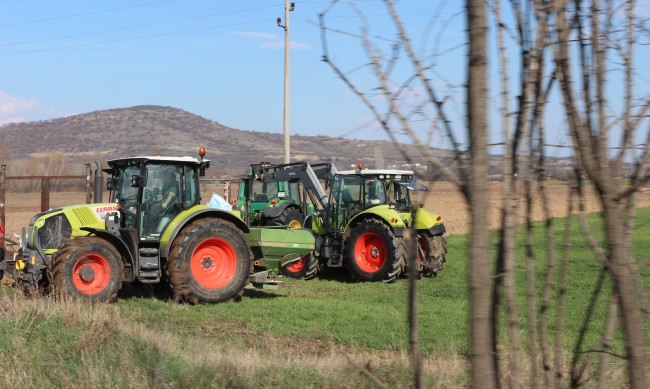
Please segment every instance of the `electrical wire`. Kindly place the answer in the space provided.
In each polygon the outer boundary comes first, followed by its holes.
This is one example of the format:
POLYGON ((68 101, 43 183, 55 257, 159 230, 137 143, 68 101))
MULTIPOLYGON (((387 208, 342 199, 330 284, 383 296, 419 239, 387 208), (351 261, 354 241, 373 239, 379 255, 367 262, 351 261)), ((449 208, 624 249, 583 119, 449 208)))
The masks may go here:
POLYGON ((160 1, 151 2, 133 5, 102 10, 92 11, 69 15, 40 19, 28 21, 19 22, 11 24, 0 25, 0 28, 12 27, 22 25, 46 22, 57 20, 67 19, 76 17, 109 12, 146 6, 164 3, 176 1, 174 0, 162 0, 160 1))
POLYGON ((138 25, 98 31, 76 34, 61 36, 47 38, 35 40, 10 43, 6 44, 0 44, 0 47, 4 47, 43 42, 55 40, 87 36, 95 35, 112 32, 122 31, 154 26, 168 24, 204 19, 212 17, 244 12, 247 12, 259 10, 267 8, 277 7, 280 3, 266 6, 224 12, 214 13, 206 15, 183 18, 145 24, 138 25))
POLYGON ((0 54, 0 57, 3 57, 15 55, 50 51, 82 47, 92 46, 135 40, 157 37, 181 34, 191 32, 202 31, 242 25, 253 24, 264 22, 267 23, 276 20, 273 18, 262 19, 253 21, 236 23, 217 26, 183 30, 173 32, 154 34, 142 36, 132 37, 103 41, 78 44, 40 49, 22 51, 0 54))

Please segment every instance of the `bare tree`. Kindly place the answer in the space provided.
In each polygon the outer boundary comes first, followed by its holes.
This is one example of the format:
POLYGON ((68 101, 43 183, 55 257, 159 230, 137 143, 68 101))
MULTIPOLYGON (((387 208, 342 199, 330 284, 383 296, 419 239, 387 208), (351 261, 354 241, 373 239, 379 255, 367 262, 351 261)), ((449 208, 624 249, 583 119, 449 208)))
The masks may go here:
MULTIPOLYGON (((626 340, 630 384, 634 387, 646 387, 646 349, 640 300, 640 285, 633 275, 639 273, 631 252, 631 233, 634 226, 636 192, 647 183, 650 135, 639 131, 650 108, 650 101, 635 98, 633 55, 637 35, 647 33, 647 26, 634 18, 634 1, 592 0, 588 9, 581 0, 529 0, 508 2, 508 10, 500 0, 486 1, 467 0, 463 11, 467 27, 466 115, 452 121, 453 96, 434 81, 444 79, 436 67, 442 53, 436 51, 447 24, 442 22, 433 46, 424 41, 418 54, 392 0, 383 1, 392 23, 393 36, 376 36, 361 7, 353 2, 332 1, 320 16, 324 60, 371 112, 377 123, 393 139, 406 161, 411 158, 398 143, 398 134, 405 134, 427 159, 428 165, 436 168, 463 193, 470 208, 471 226, 469 249, 470 344, 471 380, 474 387, 521 387, 525 381, 531 386, 581 385, 588 365, 587 357, 580 365, 582 340, 577 342, 571 365, 572 373, 567 377, 562 345, 567 278, 571 246, 570 217, 563 238, 563 253, 557 270, 555 231, 546 184, 549 145, 545 120, 553 90, 559 91, 564 110, 575 159, 574 183, 566 213, 572 215, 576 198, 584 199, 583 174, 592 179, 602 203, 605 238, 600 243, 590 232, 583 214, 580 219, 583 232, 604 270, 594 290, 602 291, 601 284, 610 275, 615 283, 610 309, 610 320, 603 331, 600 349, 603 356, 607 354, 618 311, 626 340), (490 26, 496 31, 500 94, 499 115, 504 166, 502 178, 503 204, 496 268, 490 265, 488 232, 483 224, 487 217, 488 138, 492 125, 487 108, 491 99, 487 80, 498 76, 488 71, 490 26), (517 305, 515 269, 518 229, 522 210, 526 221, 526 337, 521 340, 521 307, 517 305), (332 34, 358 40, 368 62, 350 72, 330 52, 332 34), (617 62, 623 64, 618 70, 624 75, 625 95, 621 114, 612 121, 604 77, 617 62), (540 201, 545 217, 545 256, 543 282, 538 285, 537 262, 533 248, 534 223, 531 214, 536 201, 540 201), (334 28, 327 24, 328 14, 338 5, 350 7, 360 19, 359 32, 334 28), (454 153, 453 165, 436 157, 429 148, 435 132, 443 135, 454 153), (499 316, 504 307, 507 318, 507 349, 500 344, 499 316), (621 128, 616 154, 610 152, 611 128, 621 128), (370 83, 353 78, 358 69, 366 69, 376 82, 370 83), (553 324, 550 309, 555 289, 560 290, 553 324), (528 369, 520 357, 522 344, 525 340, 529 357, 528 369), (635 166, 629 185, 619 181, 631 166, 635 166), (580 53, 580 67, 570 62, 569 50, 580 53), (620 61, 608 61, 608 51, 616 53, 620 61), (394 70, 408 66, 412 71, 405 75, 394 70), (508 356, 506 376, 502 356, 508 356), (519 74, 518 82, 511 82, 512 74, 519 74)), ((585 329, 592 317, 585 312, 585 329)), ((418 358, 414 358, 414 370, 419 371, 418 358)), ((431 16, 432 25, 440 15, 431 16)), ((604 356, 599 366, 606 366, 604 356)), ((606 376, 599 376, 601 386, 606 376)))
POLYGON ((556 1, 557 19, 557 46, 555 52, 555 60, 570 131, 579 165, 589 176, 596 188, 603 207, 605 266, 614 281, 615 294, 620 304, 622 326, 626 336, 626 348, 629 367, 629 383, 634 388, 647 388, 647 351, 643 328, 644 321, 639 300, 639 285, 635 276, 636 266, 632 255, 630 237, 634 223, 635 207, 633 194, 647 181, 648 157, 648 137, 640 155, 634 152, 633 140, 638 139, 641 121, 650 106, 648 98, 635 110, 633 106, 633 58, 635 47, 634 1, 625 1, 625 16, 617 14, 619 3, 592 0, 587 13, 580 1, 571 4, 567 1, 556 1), (610 110, 606 86, 610 63, 606 60, 613 50, 617 50, 622 60, 625 85, 623 111, 614 123, 608 123, 610 110), (570 55, 571 44, 579 44, 583 88, 577 87, 570 55), (631 185, 624 185, 621 180, 623 175, 622 167, 626 158, 633 158, 636 163, 636 171, 631 185), (612 159, 609 154, 610 134, 616 123, 620 125, 621 131, 618 154, 612 159), (618 36, 621 26, 625 36, 618 36), (614 17, 621 19, 622 23, 615 23, 614 17), (582 108, 577 104, 582 95, 582 108))

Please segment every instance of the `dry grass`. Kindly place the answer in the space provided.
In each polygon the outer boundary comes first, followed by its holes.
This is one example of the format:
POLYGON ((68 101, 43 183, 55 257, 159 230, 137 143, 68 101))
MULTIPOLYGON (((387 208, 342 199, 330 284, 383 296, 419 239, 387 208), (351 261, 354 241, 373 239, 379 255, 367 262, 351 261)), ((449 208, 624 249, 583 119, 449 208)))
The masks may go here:
MULTIPOLYGON (((130 387, 187 387, 194 368, 199 369, 204 376, 199 381, 217 383, 214 387, 327 387, 332 388, 373 387, 370 376, 389 380, 391 387, 409 387, 409 356, 403 352, 380 351, 339 345, 330 341, 312 341, 282 338, 268 334, 243 330, 241 323, 199 323, 196 332, 179 329, 173 318, 191 314, 192 306, 172 304, 168 321, 156 324, 139 322, 131 316, 122 314, 118 305, 87 304, 44 297, 30 299, 16 293, 0 296, 0 315, 3 330, 12 335, 0 343, 4 369, 0 387, 52 387, 75 388, 80 381, 86 387, 122 387, 127 381, 130 387), (313 382, 301 382, 290 377, 301 377, 306 371, 313 382), (228 341, 216 342, 217 334, 228 333, 228 341), (25 360, 47 362, 35 368, 25 360), (77 355, 69 355, 70 350, 77 350, 77 355), (120 361, 119 366, 113 366, 116 360, 120 361), (395 379, 394 374, 405 377, 395 379)), ((464 382, 468 364, 460 357, 443 356, 424 359, 423 371, 433 388, 456 387, 464 382)))

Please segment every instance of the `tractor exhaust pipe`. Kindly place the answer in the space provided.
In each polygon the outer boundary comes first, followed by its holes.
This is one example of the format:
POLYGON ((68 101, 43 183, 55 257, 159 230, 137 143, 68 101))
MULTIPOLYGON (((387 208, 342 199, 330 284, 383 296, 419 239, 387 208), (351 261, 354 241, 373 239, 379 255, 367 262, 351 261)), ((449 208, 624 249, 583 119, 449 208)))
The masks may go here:
POLYGON ((103 178, 100 161, 95 160, 96 167, 94 179, 94 195, 95 203, 103 203, 103 178))

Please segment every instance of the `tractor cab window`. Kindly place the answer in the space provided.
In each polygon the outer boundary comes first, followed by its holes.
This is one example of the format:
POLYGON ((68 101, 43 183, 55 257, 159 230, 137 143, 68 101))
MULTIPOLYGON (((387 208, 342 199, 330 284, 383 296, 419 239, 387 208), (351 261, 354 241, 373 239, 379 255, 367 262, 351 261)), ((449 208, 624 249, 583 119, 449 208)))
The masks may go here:
POLYGON ((335 177, 331 192, 330 201, 342 207, 361 206, 361 196, 363 181, 361 177, 357 176, 348 176, 340 175, 335 177))
POLYGON ((364 202, 364 207, 369 207, 386 204, 386 195, 383 181, 377 178, 370 178, 365 181, 364 196, 365 204, 364 202))
POLYGON ((121 216, 124 218, 123 223, 125 227, 135 227, 137 222, 138 190, 140 188, 131 186, 131 177, 140 174, 140 170, 139 166, 130 166, 119 169, 116 169, 114 175, 115 184, 113 193, 112 194, 111 202, 118 202, 124 211, 121 216))
POLYGON ((253 180, 252 190, 250 192, 250 200, 256 202, 266 202, 272 199, 277 197, 278 191, 278 182, 264 182, 253 180))
POLYGON ((330 205, 332 208, 332 212, 328 212, 329 218, 327 221, 327 228, 331 230, 342 230, 350 217, 362 209, 362 203, 363 181, 362 177, 356 176, 338 175, 334 177, 330 194, 330 205))
POLYGON ((151 239, 156 240, 170 221, 182 210, 182 199, 183 195, 182 188, 182 168, 176 165, 154 164, 149 164, 147 167, 147 181, 142 193, 142 207, 140 229, 140 236, 145 239, 151 239))
POLYGON ((409 209, 410 205, 410 199, 409 190, 406 184, 398 181, 390 180, 386 180, 386 190, 388 199, 388 203, 395 206, 398 211, 404 211, 409 209))
POLYGON ((198 197, 196 174, 196 170, 191 167, 185 165, 184 170, 185 183, 184 188, 180 188, 183 190, 183 194, 182 199, 185 209, 189 208, 197 204, 199 200, 198 197))

